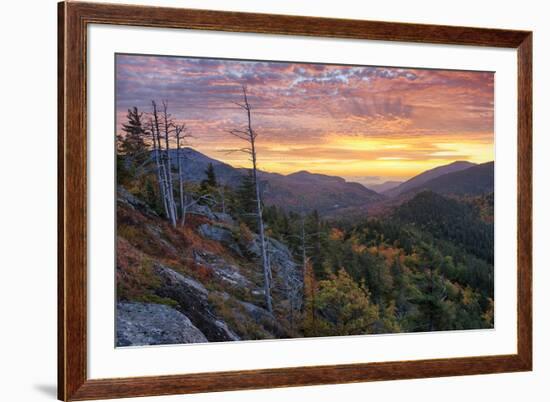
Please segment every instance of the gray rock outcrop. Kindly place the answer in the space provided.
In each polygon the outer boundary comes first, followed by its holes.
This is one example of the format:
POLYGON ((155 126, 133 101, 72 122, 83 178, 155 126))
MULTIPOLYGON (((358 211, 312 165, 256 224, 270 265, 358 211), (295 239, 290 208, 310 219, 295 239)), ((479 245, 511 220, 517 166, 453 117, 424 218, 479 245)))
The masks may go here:
POLYGON ((215 315, 210 306, 208 299, 208 290, 199 282, 193 279, 183 275, 165 266, 159 264, 154 268, 157 276, 161 281, 160 286, 155 290, 158 296, 170 298, 178 303, 176 309, 186 315, 191 321, 206 337, 210 341, 232 341, 240 339, 223 321, 215 315))
POLYGON ((231 250, 236 254, 242 256, 242 253, 237 242, 234 237, 233 233, 231 230, 224 227, 205 223, 199 226, 198 230, 199 234, 205 238, 215 241, 219 242, 231 250))
POLYGON ((126 188, 122 186, 117 186, 117 202, 124 204, 145 214, 151 216, 158 216, 158 214, 151 209, 146 203, 129 192, 126 188))
POLYGON ((190 206, 187 212, 188 213, 196 215, 204 216, 211 220, 217 219, 215 215, 208 206, 199 204, 192 204, 194 205, 190 206))
POLYGON ((118 347, 129 346, 156 345, 171 344, 194 343, 204 343, 208 341, 202 332, 194 326, 187 316, 180 312, 166 305, 149 303, 121 302, 117 303, 116 320, 116 343, 118 347))

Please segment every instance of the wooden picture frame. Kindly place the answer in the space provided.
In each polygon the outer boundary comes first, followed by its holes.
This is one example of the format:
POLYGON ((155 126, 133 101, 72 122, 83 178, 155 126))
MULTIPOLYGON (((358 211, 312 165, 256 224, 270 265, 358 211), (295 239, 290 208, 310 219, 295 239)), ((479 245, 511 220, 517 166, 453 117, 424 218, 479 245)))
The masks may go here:
POLYGON ((527 371, 532 370, 532 32, 520 31, 382 22, 213 11, 85 3, 63 2, 58 4, 58 131, 58 396, 60 400, 79 400, 144 396, 357 382, 527 371), (517 313, 517 353, 508 355, 338 365, 128 378, 89 379, 87 375, 87 130, 86 74, 87 70, 87 24, 101 24, 291 35, 494 47, 518 49, 518 164, 517 313))

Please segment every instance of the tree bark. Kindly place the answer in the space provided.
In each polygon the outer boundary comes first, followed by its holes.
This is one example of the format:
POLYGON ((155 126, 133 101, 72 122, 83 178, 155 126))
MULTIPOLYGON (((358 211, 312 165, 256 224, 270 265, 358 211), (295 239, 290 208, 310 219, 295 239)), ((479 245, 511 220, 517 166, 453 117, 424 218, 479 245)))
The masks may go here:
POLYGON ((272 301, 270 290, 271 285, 270 281, 271 275, 271 270, 268 261, 266 246, 264 222, 263 221, 263 213, 261 203, 260 185, 258 180, 257 167, 257 161, 255 143, 255 136, 252 129, 250 108, 247 101, 246 91, 243 90, 244 94, 245 102, 247 106, 248 127, 250 134, 250 141, 252 154, 253 172, 253 178, 255 186, 257 215, 259 230, 264 278, 264 289, 266 297, 266 304, 268 312, 273 312, 272 301))
POLYGON ((165 150, 166 178, 167 183, 168 201, 169 206, 171 215, 170 219, 173 226, 176 227, 177 217, 177 211, 175 206, 173 186, 173 180, 171 159, 170 152, 170 143, 169 139, 171 123, 168 120, 167 106, 165 102, 163 103, 164 130, 165 150))
POLYGON ((301 245, 302 251, 302 267, 303 282, 304 284, 303 293, 305 296, 305 285, 307 269, 307 261, 306 244, 305 223, 305 219, 303 211, 302 210, 301 217, 301 245))
POLYGON ((185 128, 183 126, 180 128, 176 128, 177 152, 178 177, 179 188, 179 192, 180 210, 181 218, 180 225, 183 227, 185 223, 185 213, 186 213, 184 192, 183 173, 182 163, 181 158, 181 146, 182 134, 185 128))
POLYGON ((163 174, 163 171, 160 158, 160 142, 156 128, 158 127, 158 123, 156 115, 156 109, 153 101, 153 114, 155 121, 151 120, 151 131, 153 142, 153 149, 155 160, 157 174, 157 178, 160 192, 166 216, 169 220, 169 213, 168 206, 166 198, 166 193, 163 174))

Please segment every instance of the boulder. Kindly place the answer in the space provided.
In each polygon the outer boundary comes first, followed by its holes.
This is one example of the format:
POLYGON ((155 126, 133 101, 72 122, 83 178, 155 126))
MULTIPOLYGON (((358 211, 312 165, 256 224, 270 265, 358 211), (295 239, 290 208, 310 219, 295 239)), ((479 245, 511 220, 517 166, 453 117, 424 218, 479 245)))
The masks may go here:
POLYGON ((215 220, 215 215, 208 206, 199 204, 194 204, 188 208, 187 213, 193 214, 196 215, 204 216, 211 220, 215 220))
POLYGON ((235 242, 234 241, 232 232, 228 229, 213 225, 209 224, 201 224, 198 229, 200 235, 211 240, 212 240, 227 244, 235 242))
POLYGON ((241 251, 238 244, 233 235, 232 231, 226 228, 215 225, 205 223, 199 226, 198 229, 199 234, 205 238, 215 241, 219 242, 230 249, 238 255, 242 255, 241 251))
POLYGON ((170 344, 203 343, 209 342, 202 332, 194 326, 187 316, 176 310, 166 305, 149 303, 139 303, 117 302, 116 319, 116 343, 118 347, 127 346, 157 345, 170 344))
POLYGON ((215 219, 218 223, 219 222, 223 223, 227 225, 231 225, 231 226, 235 225, 235 220, 229 214, 220 212, 216 212, 214 213, 215 219))
POLYGON ((156 274, 161 282, 159 286, 155 291, 158 296, 170 298, 178 303, 176 309, 186 315, 191 321, 206 337, 210 341, 228 341, 239 340, 239 337, 221 320, 215 315, 210 306, 208 299, 208 290, 199 282, 189 277, 183 275, 165 266, 158 264, 154 268, 156 274))

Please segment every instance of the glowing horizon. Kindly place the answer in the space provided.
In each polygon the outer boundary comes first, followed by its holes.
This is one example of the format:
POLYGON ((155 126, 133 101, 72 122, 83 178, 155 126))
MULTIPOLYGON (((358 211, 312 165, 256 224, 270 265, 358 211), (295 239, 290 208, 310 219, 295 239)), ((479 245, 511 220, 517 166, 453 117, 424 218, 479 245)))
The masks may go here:
POLYGON ((129 55, 116 55, 116 96, 117 132, 125 121, 127 109, 137 106, 143 112, 149 112, 151 100, 166 100, 175 119, 186 124, 193 137, 187 145, 208 156, 238 167, 249 167, 246 154, 228 153, 224 150, 239 147, 239 142, 226 131, 244 125, 245 115, 234 103, 242 100, 241 85, 246 85, 253 111, 253 124, 259 135, 257 143, 260 170, 287 174, 302 170, 338 176, 365 184, 375 184, 390 180, 405 180, 426 170, 460 160, 481 163, 494 160, 493 131, 494 73, 458 71, 251 61, 129 55))

